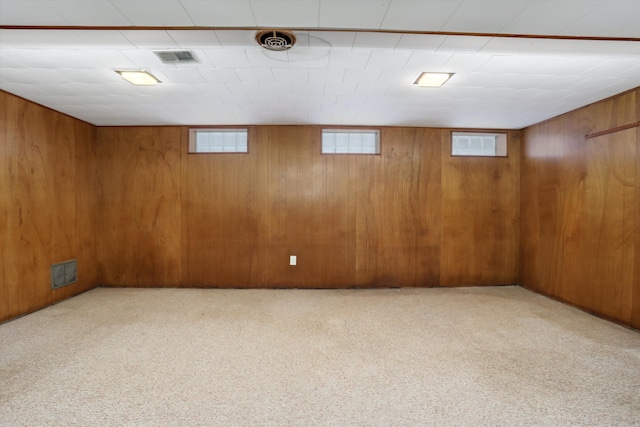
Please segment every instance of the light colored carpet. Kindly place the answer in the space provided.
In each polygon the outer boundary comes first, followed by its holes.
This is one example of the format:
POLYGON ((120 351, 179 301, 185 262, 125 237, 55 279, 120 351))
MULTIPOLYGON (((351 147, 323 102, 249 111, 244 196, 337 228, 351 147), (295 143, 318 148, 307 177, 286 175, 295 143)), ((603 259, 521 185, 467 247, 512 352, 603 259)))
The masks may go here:
POLYGON ((313 426, 526 425, 640 425, 640 334, 517 287, 447 289, 321 290, 98 289, 0 326, 0 426, 313 426))

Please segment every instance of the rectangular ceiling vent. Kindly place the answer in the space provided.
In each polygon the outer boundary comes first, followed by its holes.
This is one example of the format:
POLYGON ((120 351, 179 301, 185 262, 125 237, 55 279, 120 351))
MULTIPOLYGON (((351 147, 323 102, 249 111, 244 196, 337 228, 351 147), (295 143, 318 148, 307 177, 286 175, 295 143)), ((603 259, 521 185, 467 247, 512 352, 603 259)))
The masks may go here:
POLYGON ((170 64, 181 63, 195 63, 199 62, 195 54, 191 51, 154 51, 154 54, 164 63, 170 64))

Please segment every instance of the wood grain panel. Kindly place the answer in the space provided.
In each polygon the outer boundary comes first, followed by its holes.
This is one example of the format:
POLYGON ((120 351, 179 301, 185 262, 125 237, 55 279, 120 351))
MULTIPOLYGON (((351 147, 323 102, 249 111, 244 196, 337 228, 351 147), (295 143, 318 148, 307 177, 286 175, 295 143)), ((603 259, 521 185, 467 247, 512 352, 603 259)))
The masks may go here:
POLYGON ((265 282, 266 232, 266 219, 264 215, 266 183, 266 166, 264 154, 267 150, 261 131, 251 128, 250 133, 250 154, 187 154, 186 159, 186 181, 183 191, 185 224, 187 231, 185 245, 189 254, 188 261, 188 283, 197 286, 236 287, 263 286, 265 282))
POLYGON ((10 306, 5 318, 28 312, 47 305, 50 301, 49 276, 54 211, 53 206, 53 171, 51 147, 53 143, 52 139, 53 122, 56 118, 53 113, 43 108, 15 97, 7 97, 7 110, 9 125, 7 136, 9 187, 8 243, 9 249, 5 254, 5 282, 10 306))
POLYGON ((630 321, 633 283, 635 223, 638 219, 635 214, 636 192, 636 133, 633 129, 622 132, 586 141, 587 151, 587 173, 584 184, 586 191, 584 207, 582 229, 578 231, 583 237, 582 241, 576 243, 579 247, 580 256, 573 261, 576 274, 565 281, 576 287, 580 286, 580 292, 575 292, 575 300, 579 305, 587 307, 598 307, 605 316, 630 321))
POLYGON ((512 284, 518 282, 519 184, 519 137, 517 132, 511 132, 508 136, 508 157, 503 158, 473 157, 455 157, 450 155, 450 131, 442 131, 442 222, 441 285, 446 286, 512 284))
POLYGON ((381 134, 381 156, 362 156, 357 158, 357 196, 356 239, 357 253, 356 266, 358 286, 366 287, 411 286, 432 286, 438 284, 440 272, 439 242, 440 236, 440 150, 439 131, 431 129, 394 128, 384 129, 381 134))
MULTIPOLYGON (((635 257, 634 272, 634 285, 632 295, 632 305, 631 326, 640 329, 640 220, 635 221, 635 240, 634 253, 635 257)), ((640 128, 636 128, 636 205, 635 218, 640 218, 640 128)), ((636 91, 636 119, 640 122, 640 89, 636 91)))
MULTIPOLYGON (((319 134, 310 127, 273 126, 269 128, 268 146, 269 150, 268 193, 269 205, 267 214, 268 220, 268 283, 277 287, 327 287, 325 269, 341 270, 346 266, 331 255, 332 247, 336 240, 327 235, 336 231, 327 229, 325 222, 327 181, 325 163, 327 157, 320 155, 319 134), (289 265, 289 255, 297 256, 297 266, 289 265), (333 263, 329 263, 331 256, 333 263)), ((346 188, 339 191, 350 191, 346 188)))
MULTIPOLYGON (((437 129, 399 128, 382 129, 382 155, 321 155, 320 128, 309 126, 257 126, 250 129, 249 154, 186 154, 186 128, 128 128, 99 130, 100 190, 99 266, 103 283, 111 285, 250 287, 314 287, 435 286, 440 283, 441 265, 442 131, 437 129), (181 270, 169 281, 161 280, 144 266, 152 258, 163 264, 180 264, 181 270), (149 208, 157 205, 161 218, 174 218, 170 213, 179 187, 180 219, 149 226, 152 220, 149 208), (157 247, 155 232, 182 238, 174 247, 157 247), (165 162, 160 153, 182 152, 181 171, 175 171, 176 155, 165 162), (289 266, 289 255, 298 256, 298 266, 289 266), (122 241, 129 241, 129 248, 122 250, 122 241), (164 185, 148 188, 158 181, 164 185)), ((517 199, 510 186, 504 197, 514 197, 512 204, 518 209, 517 199)), ((492 246, 494 252, 509 253, 511 247, 492 246)), ((451 276, 448 285, 467 284, 451 276)), ((506 267, 493 263, 496 269, 506 267)))
MULTIPOLYGON (((97 162, 96 127, 82 122, 75 122, 75 174, 76 178, 75 187, 75 197, 76 201, 75 210, 76 244, 75 258, 78 262, 78 274, 81 290, 89 290, 98 285, 97 276, 97 247, 96 234, 98 222, 97 199, 97 162)), ((66 292, 70 292, 69 288, 61 288, 66 292)))
POLYGON ((98 241, 98 276, 101 284, 112 286, 149 286, 178 285, 182 282, 180 177, 180 153, 181 128, 138 127, 134 128, 98 128, 98 199, 99 213, 97 233, 98 241))
POLYGON ((8 254, 11 249, 9 246, 9 207, 10 199, 8 170, 9 166, 7 144, 7 131, 9 127, 7 108, 7 95, 0 91, 0 321, 8 318, 12 299, 9 294, 9 282, 5 282, 5 278, 8 274, 9 263, 8 254))
POLYGON ((90 211, 95 197, 94 188, 82 191, 82 195, 89 195, 89 199, 79 198, 79 188, 84 190, 91 186, 94 169, 82 169, 82 173, 78 173, 77 150, 90 150, 85 160, 91 165, 95 165, 95 155, 90 151, 95 141, 91 132, 93 127, 20 98, 1 92, 0 97, 3 103, 2 150, 2 172, 0 176, 0 208, 2 212, 2 268, 0 322, 35 310, 95 286, 95 267, 84 265, 78 241, 83 238, 86 251, 95 251, 94 223, 78 226, 77 211, 90 211), (78 283, 56 290, 50 290, 50 264, 71 259, 78 259, 81 272, 78 283), (87 129, 84 134, 75 134, 77 125, 87 129))
POLYGON ((634 261, 637 265, 639 217, 638 212, 638 131, 633 128, 585 140, 585 135, 603 131, 637 120, 637 90, 581 109, 526 130, 521 171, 521 207, 522 211, 520 261, 522 274, 521 283, 526 287, 627 324, 637 326, 634 298, 634 261))

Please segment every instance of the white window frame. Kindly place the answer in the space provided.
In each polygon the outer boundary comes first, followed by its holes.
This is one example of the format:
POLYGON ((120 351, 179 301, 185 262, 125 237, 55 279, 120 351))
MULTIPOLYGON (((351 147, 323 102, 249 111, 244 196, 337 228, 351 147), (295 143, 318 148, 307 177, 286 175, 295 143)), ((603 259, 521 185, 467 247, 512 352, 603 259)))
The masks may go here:
POLYGON ((380 130, 376 129, 343 129, 328 128, 322 129, 321 136, 321 154, 340 155, 348 154, 363 155, 377 155, 381 153, 380 142, 380 130))
POLYGON ((508 157, 507 144, 507 132, 477 131, 452 131, 450 140, 451 146, 450 154, 454 157, 508 157))
POLYGON ((244 154, 248 153, 249 147, 249 133, 248 128, 191 128, 189 131, 189 148, 188 152, 191 154, 244 154), (208 144, 198 145, 198 134, 203 134, 216 135, 215 141, 212 141, 208 144), (232 134, 236 134, 234 137, 232 134))

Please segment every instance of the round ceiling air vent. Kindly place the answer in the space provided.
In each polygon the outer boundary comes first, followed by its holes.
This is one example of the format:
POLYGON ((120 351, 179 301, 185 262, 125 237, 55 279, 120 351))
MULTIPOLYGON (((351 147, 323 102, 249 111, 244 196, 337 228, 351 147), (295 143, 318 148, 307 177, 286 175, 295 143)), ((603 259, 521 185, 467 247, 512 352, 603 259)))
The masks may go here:
POLYGON ((256 35, 256 40, 263 48, 274 51, 282 51, 292 48, 296 41, 296 38, 294 34, 288 31, 282 30, 263 30, 256 35))

